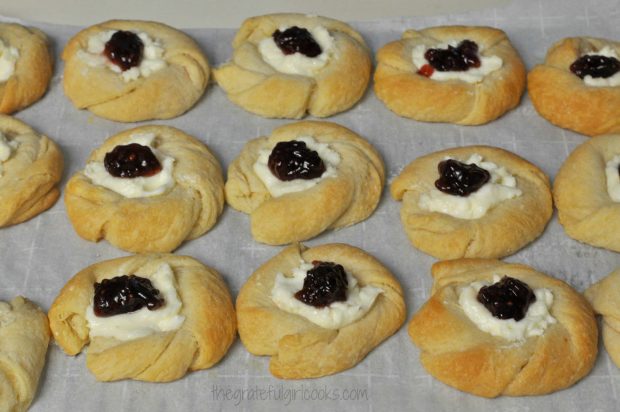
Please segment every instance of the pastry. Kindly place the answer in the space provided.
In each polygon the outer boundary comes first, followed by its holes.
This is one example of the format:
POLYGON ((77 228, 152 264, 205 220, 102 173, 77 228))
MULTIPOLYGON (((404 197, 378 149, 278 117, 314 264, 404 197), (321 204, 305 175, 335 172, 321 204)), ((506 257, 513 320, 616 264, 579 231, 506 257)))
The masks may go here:
POLYGON ((46 315, 33 303, 22 297, 17 297, 9 303, 0 301, 0 410, 8 412, 19 412, 26 411, 30 405, 36 393, 40 376, 45 363, 50 334, 46 315))
POLYGON ((215 79, 227 94, 231 101, 248 111, 266 117, 291 118, 301 118, 307 113, 316 117, 326 117, 349 109, 363 96, 369 80, 372 65, 368 47, 359 33, 345 23, 325 17, 296 14, 273 14, 246 19, 233 40, 233 59, 214 70, 215 79))
POLYGON ((234 208, 250 215, 252 236, 259 242, 270 244, 285 244, 311 238, 328 229, 336 229, 348 226, 366 219, 376 208, 382 192, 385 172, 383 163, 378 153, 367 141, 348 129, 333 123, 310 121, 303 121, 282 126, 273 130, 271 136, 250 140, 244 147, 239 157, 235 159, 228 169, 228 179, 225 186, 227 202, 234 208))
POLYGON ((431 269, 434 280, 430 298, 412 318, 408 330, 412 340, 419 347, 421 363, 430 374, 444 383, 465 392, 483 397, 541 395, 569 387, 587 374, 594 365, 597 353, 598 331, 592 308, 583 297, 564 282, 542 274, 527 266, 482 259, 459 259, 435 263, 431 269))
POLYGON ((131 379, 154 382, 166 382, 181 378, 189 371, 207 369, 217 363, 226 353, 236 336, 236 321, 234 307, 227 287, 218 273, 190 257, 162 254, 158 255, 138 255, 100 262, 84 269, 70 279, 52 304, 49 313, 50 325, 54 339, 67 355, 77 355, 88 345, 86 364, 97 380, 104 381, 131 379))
POLYGON ((63 157, 57 145, 49 138, 36 132, 26 124, 10 116, 0 115, 0 227, 16 224, 25 221, 50 208, 56 201, 60 193, 57 185, 61 178, 63 167, 63 157))
POLYGON ((594 246, 601 247, 620 252, 620 240, 617 235, 620 228, 620 176, 619 172, 620 160, 620 135, 606 135, 587 141, 576 148, 569 156, 561 167, 555 179, 554 186, 554 198, 558 213, 559 220, 568 235, 577 240, 594 246))
POLYGON ((219 163, 203 143, 175 128, 164 126, 143 126, 128 130, 107 139, 102 146, 91 153, 84 170, 77 172, 68 182, 65 193, 65 202, 68 215, 77 233, 83 238, 90 241, 105 239, 121 249, 133 252, 168 252, 177 248, 183 241, 196 238, 207 232, 215 223, 222 211, 224 202, 223 177, 219 163))
POLYGON ((130 20, 112 20, 83 29, 69 41, 62 54, 65 65, 63 81, 65 94, 78 109, 87 109, 98 116, 121 122, 132 122, 154 119, 166 119, 178 116, 190 109, 204 93, 208 83, 210 71, 207 59, 197 44, 186 34, 162 23, 130 20))
POLYGON ((9 114, 22 109, 32 104, 41 98, 47 90, 53 70, 53 57, 50 51, 46 35, 40 30, 13 23, 0 23, 0 113, 9 114))
POLYGON ((328 244, 310 248, 297 244, 292 244, 260 267, 241 288, 236 304, 240 339, 251 354, 271 356, 270 372, 278 378, 293 379, 312 378, 333 374, 355 366, 373 349, 398 330, 405 320, 405 305, 402 288, 396 278, 382 264, 362 250, 343 244, 328 244))
POLYGON ((592 305, 595 312, 603 317, 602 328, 602 335, 604 344, 607 351, 614 363, 620 368, 620 271, 618 269, 588 288, 585 293, 585 296, 592 305))
POLYGON ((441 259, 452 259, 464 257, 498 258, 512 254, 538 237, 543 231, 552 214, 552 199, 548 177, 539 169, 522 158, 505 150, 488 146, 468 146, 444 150, 420 157, 410 163, 392 183, 391 192, 394 199, 402 200, 401 219, 412 245, 424 252, 441 259))
POLYGON ((555 125, 590 136, 620 132, 620 52, 620 42, 588 37, 575 37, 562 39, 550 48, 544 62, 534 67, 528 74, 528 91, 533 104, 540 115, 555 125))
POLYGON ((458 26, 441 26, 419 30, 406 30, 401 39, 384 45, 377 53, 377 67, 374 77, 376 95, 387 107, 398 115, 421 121, 454 123, 464 125, 477 125, 490 122, 518 105, 525 86, 525 68, 518 54, 503 31, 488 27, 458 26))

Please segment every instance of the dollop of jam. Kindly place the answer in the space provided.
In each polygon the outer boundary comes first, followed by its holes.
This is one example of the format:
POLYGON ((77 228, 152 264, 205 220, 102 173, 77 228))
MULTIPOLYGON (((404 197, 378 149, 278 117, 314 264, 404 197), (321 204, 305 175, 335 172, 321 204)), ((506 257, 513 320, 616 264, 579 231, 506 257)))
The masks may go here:
POLYGON ((114 33, 110 39, 105 43, 104 54, 110 61, 116 65, 123 71, 125 71, 139 65, 143 57, 144 44, 140 38, 134 32, 119 30, 114 33))
POLYGON ((435 182, 435 187, 442 192, 457 196, 466 197, 480 189, 485 184, 490 180, 490 173, 486 170, 474 164, 466 164, 453 159, 450 159, 439 162, 438 169, 440 177, 435 182))
POLYGON ((346 273, 344 269, 341 265, 331 262, 312 261, 314 267, 307 272, 302 289, 295 293, 295 298, 306 304, 319 308, 329 306, 331 303, 339 301, 346 301, 347 297, 346 292, 348 284, 346 273))
POLYGON ((571 72, 582 79, 587 75, 591 76, 593 78, 608 78, 620 71, 620 62, 617 58, 598 55, 584 55, 573 62, 570 66, 571 72))
POLYGON ((305 142, 293 140, 277 143, 271 153, 268 159, 268 166, 272 173, 281 181, 288 181, 296 179, 303 179, 307 180, 320 177, 325 171, 326 167, 323 161, 317 152, 308 148, 305 142))
POLYGON ((321 54, 322 50, 320 46, 316 41, 312 35, 307 29, 296 26, 293 26, 283 31, 277 30, 272 34, 272 36, 276 44, 285 55, 290 55, 296 53, 301 53, 308 57, 315 57, 321 54))
POLYGON ((525 283, 517 279, 505 276, 498 282, 488 286, 484 286, 478 291, 477 300, 485 306, 491 313, 495 317, 501 319, 512 319, 518 321, 524 318, 530 305, 536 301, 536 296, 530 287, 525 283))
POLYGON ((150 310, 155 310, 163 306, 165 302, 158 289, 154 288, 150 280, 133 275, 124 275, 109 279, 105 279, 100 283, 95 283, 94 288, 95 292, 94 297, 93 307, 95 315, 99 317, 106 317, 133 312, 145 307, 150 310))
POLYGON ((106 153, 104 160, 104 165, 106 169, 112 176, 124 178, 146 177, 154 175, 158 173, 162 170, 161 164, 150 148, 136 143, 131 143, 127 145, 118 145, 110 152, 106 153))
POLYGON ((429 77, 433 74, 434 70, 443 71, 466 71, 472 67, 476 68, 481 66, 481 62, 478 56, 478 45, 474 42, 470 40, 462 40, 456 47, 449 45, 447 49, 431 48, 426 51, 424 55, 429 64, 423 66, 418 70, 418 74, 429 77))

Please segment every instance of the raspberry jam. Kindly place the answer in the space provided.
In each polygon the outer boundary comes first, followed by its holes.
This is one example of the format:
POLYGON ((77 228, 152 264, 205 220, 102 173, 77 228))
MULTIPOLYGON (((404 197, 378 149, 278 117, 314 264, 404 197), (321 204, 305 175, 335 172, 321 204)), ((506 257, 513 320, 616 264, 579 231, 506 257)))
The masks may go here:
POLYGON ((127 145, 118 145, 110 152, 106 153, 104 160, 104 165, 109 174, 116 177, 126 178, 145 177, 151 176, 159 173, 162 169, 161 164, 150 148, 136 143, 132 143, 127 145))
POLYGON ((490 173, 486 170, 474 164, 466 164, 453 159, 450 159, 439 162, 438 169, 440 177, 435 182, 435 187, 442 192, 457 196, 466 197, 480 189, 485 184, 490 180, 490 173))
POLYGON ((505 276, 498 282, 488 286, 484 286, 478 291, 477 300, 485 306, 491 313, 495 317, 501 319, 512 319, 518 321, 524 318, 530 305, 536 301, 536 296, 530 287, 525 283, 517 279, 505 276))
POLYGON ((430 48, 425 52, 424 57, 430 63, 421 67, 417 73, 430 78, 435 70, 440 71, 466 71, 471 68, 475 68, 480 67, 481 62, 478 56, 478 45, 474 42, 470 40, 462 40, 456 47, 449 45, 447 49, 430 48))
POLYGON ((277 143, 270 155, 268 161, 268 166, 272 173, 281 181, 288 181, 296 179, 303 179, 307 180, 320 177, 325 171, 326 167, 323 161, 316 151, 309 149, 305 142, 293 140, 277 143))
POLYGON ((124 275, 109 279, 105 279, 100 283, 94 283, 94 289, 95 291, 93 305, 95 315, 99 317, 106 317, 133 312, 145 307, 149 310, 155 310, 163 306, 165 302, 158 289, 154 288, 150 280, 133 275, 124 275))
POLYGON ((110 61, 116 65, 123 71, 131 69, 132 67, 139 66, 142 60, 143 56, 144 45, 141 39, 134 33, 130 31, 124 31, 120 30, 115 32, 105 45, 104 54, 110 61))
POLYGON ((620 61, 614 57, 610 57, 599 55, 584 55, 576 60, 570 65, 570 69, 574 74, 582 79, 588 75, 594 78, 608 78, 620 71, 620 61))
POLYGON ((285 55, 290 55, 296 53, 300 53, 308 57, 315 57, 321 54, 321 48, 312 35, 307 29, 293 26, 283 31, 277 30, 272 34, 272 36, 276 44, 285 55))
POLYGON ((329 306, 331 303, 339 301, 346 301, 347 297, 346 294, 348 283, 346 273, 341 265, 330 262, 313 261, 314 267, 307 272, 302 289, 295 293, 295 298, 306 304, 319 308, 329 306))

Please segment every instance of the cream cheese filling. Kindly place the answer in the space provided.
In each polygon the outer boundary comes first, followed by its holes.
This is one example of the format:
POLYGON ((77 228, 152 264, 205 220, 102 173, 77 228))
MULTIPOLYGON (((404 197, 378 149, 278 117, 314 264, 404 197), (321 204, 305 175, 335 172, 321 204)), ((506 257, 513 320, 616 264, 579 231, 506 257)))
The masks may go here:
MULTIPOLYGON (((584 76, 583 80, 586 85, 594 87, 615 87, 620 85, 620 71, 609 77, 605 78, 594 78, 589 75, 584 76)), ((597 51, 592 51, 584 54, 587 55, 598 55, 608 57, 612 57, 618 59, 618 55, 614 49, 609 46, 604 46, 603 48, 597 51)))
POLYGON ((19 57, 19 52, 17 48, 11 46, 7 43, 0 39, 0 82, 3 82, 7 80, 14 74, 15 70, 15 66, 17 61, 19 57))
POLYGON ((3 167, 3 163, 9 160, 12 154, 19 144, 17 141, 13 140, 10 141, 6 135, 0 131, 0 177, 2 177, 4 171, 3 167))
POLYGON ((607 190, 609 195, 614 202, 620 202, 620 174, 619 170, 620 164, 620 155, 616 155, 606 163, 606 169, 605 167, 606 176, 607 190))

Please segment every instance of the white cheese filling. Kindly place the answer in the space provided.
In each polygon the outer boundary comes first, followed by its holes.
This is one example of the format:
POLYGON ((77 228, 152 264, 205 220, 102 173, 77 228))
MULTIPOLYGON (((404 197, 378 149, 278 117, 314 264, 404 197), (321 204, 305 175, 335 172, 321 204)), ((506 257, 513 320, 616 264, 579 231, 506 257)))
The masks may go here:
POLYGON ((503 201, 520 196, 522 192, 517 186, 516 178, 512 175, 503 167, 498 166, 494 163, 483 160, 482 156, 474 154, 463 163, 470 164, 474 164, 486 170, 490 173, 490 180, 475 192, 465 197, 445 193, 433 187, 430 192, 421 195, 419 201, 419 207, 424 210, 443 213, 457 218, 466 219, 477 219, 485 215, 488 210, 503 201))
POLYGON ((9 141, 6 135, 0 131, 0 178, 3 174, 3 163, 7 161, 11 156, 13 152, 17 147, 19 143, 15 140, 9 141))
POLYGON ((176 284, 172 270, 169 265, 164 263, 149 278, 154 287, 158 289, 165 302, 161 308, 153 310, 143 307, 138 311, 106 317, 99 317, 94 314, 93 302, 87 307, 85 315, 88 324, 90 337, 106 337, 124 341, 133 340, 156 333, 172 331, 180 328, 186 318, 181 313, 182 303, 179 299, 176 289, 176 284))
POLYGON ((272 150, 261 150, 258 158, 253 166, 253 170, 268 190, 272 197, 278 197, 290 193, 306 190, 312 187, 325 178, 334 177, 337 175, 337 166, 340 161, 340 155, 329 147, 327 143, 320 143, 310 136, 300 136, 293 140, 304 142, 309 149, 317 152, 326 167, 325 171, 320 177, 312 179, 296 179, 288 181, 282 181, 273 175, 268 166, 268 160, 272 150))
POLYGON ((368 312, 379 294, 383 293, 382 289, 369 285, 360 287, 355 277, 347 273, 347 301, 333 302, 328 306, 319 308, 306 304, 294 297, 294 294, 303 288, 304 280, 308 271, 313 268, 312 264, 302 260, 299 267, 294 269, 291 277, 287 277, 280 273, 276 275, 275 282, 271 295, 273 302, 281 309, 287 312, 299 315, 324 328, 331 329, 339 329, 360 319, 368 312))
POLYGON ((524 318, 518 321, 511 319, 501 319, 494 317, 488 309, 481 303, 477 299, 477 294, 481 287, 496 283, 500 281, 500 276, 494 275, 493 282, 482 281, 474 282, 462 288, 459 294, 459 304, 469 319, 481 330, 495 336, 504 338, 510 341, 522 341, 529 337, 542 335, 548 326, 557 322, 555 318, 550 314, 549 310, 552 306, 554 297, 551 291, 545 288, 534 289, 534 293, 536 297, 536 301, 530 305, 524 318))
POLYGON ((19 57, 19 52, 17 48, 11 46, 0 39, 0 82, 3 82, 7 80, 14 74, 15 68, 16 63, 19 57))
POLYGON ((616 155, 606 163, 606 169, 605 169, 607 180, 607 190, 609 195, 614 202, 620 202, 620 174, 619 170, 620 164, 620 155, 616 155))
MULTIPOLYGON (((486 75, 501 68, 503 64, 502 58, 495 56, 482 56, 483 46, 478 44, 478 56, 480 60, 480 66, 476 68, 472 67, 465 71, 440 71, 435 69, 429 78, 437 81, 460 80, 469 83, 477 83, 482 81, 486 75)), ((459 40, 452 40, 446 43, 443 43, 430 47, 423 45, 418 45, 412 49, 412 60, 418 71, 426 64, 430 64, 424 55, 429 48, 446 49, 450 46, 457 47, 460 42, 459 40)))
POLYGON ((166 66, 166 62, 162 59, 165 50, 159 41, 150 37, 146 32, 139 32, 135 33, 144 44, 143 55, 142 59, 139 65, 124 71, 117 65, 113 63, 103 54, 105 45, 116 31, 111 30, 98 33, 89 37, 86 50, 79 50, 78 53, 79 58, 83 59, 89 66, 94 67, 106 66, 111 70, 119 74, 126 83, 137 79, 140 77, 147 77, 166 66))
POLYGON ((144 177, 124 178, 112 176, 106 169, 102 161, 91 162, 87 164, 84 170, 85 176, 89 178, 92 183, 106 188, 122 195, 127 198, 132 198, 156 196, 162 194, 174 186, 175 182, 173 178, 173 168, 174 158, 164 155, 155 148, 153 144, 156 136, 152 133, 139 133, 131 135, 129 140, 123 144, 137 143, 141 145, 149 147, 162 166, 162 170, 153 176, 144 177))
MULTIPOLYGON (((334 53, 334 40, 331 36, 326 28, 322 26, 317 26, 308 30, 321 48, 321 53, 314 57, 309 57, 301 53, 284 54, 275 42, 273 36, 269 36, 259 42, 258 47, 259 52, 264 61, 274 68, 277 71, 288 74, 300 75, 312 77, 321 69, 325 66, 334 53)), ((280 32, 286 30, 288 27, 284 26, 279 28, 280 32)))
MULTIPOLYGON (((607 78, 594 78, 589 75, 584 76, 583 80, 586 85, 596 87, 614 87, 620 85, 620 71, 607 78)), ((598 55, 608 57, 612 57, 618 59, 618 55, 614 49, 608 46, 604 46, 601 50, 585 53, 585 55, 598 55)))

